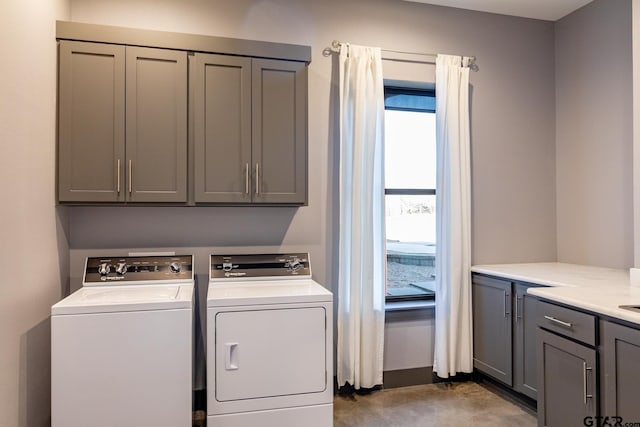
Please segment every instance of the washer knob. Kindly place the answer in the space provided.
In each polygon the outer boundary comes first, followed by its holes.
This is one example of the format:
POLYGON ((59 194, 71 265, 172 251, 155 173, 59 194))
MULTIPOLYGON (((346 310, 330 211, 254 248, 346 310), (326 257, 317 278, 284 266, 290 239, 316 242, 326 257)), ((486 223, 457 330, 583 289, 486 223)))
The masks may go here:
POLYGON ((170 267, 170 271, 174 273, 179 273, 181 270, 181 263, 179 262, 172 262, 169 267, 170 267))
POLYGON ((289 271, 296 272, 304 267, 303 265, 298 258, 295 258, 288 262, 289 271))
POLYGON ((98 272, 101 276, 105 276, 109 274, 110 270, 110 265, 106 263, 101 263, 98 267, 98 272))
POLYGON ((123 263, 118 263, 118 265, 116 267, 116 272, 121 275, 125 275, 126 274, 128 270, 128 266, 126 263, 122 262, 123 263))

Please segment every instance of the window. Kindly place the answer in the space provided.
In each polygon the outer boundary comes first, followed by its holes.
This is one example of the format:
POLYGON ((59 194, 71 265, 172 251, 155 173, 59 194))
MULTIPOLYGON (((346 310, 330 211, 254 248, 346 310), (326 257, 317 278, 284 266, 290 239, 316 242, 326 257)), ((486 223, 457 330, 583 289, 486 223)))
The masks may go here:
POLYGON ((386 300, 390 302, 434 298, 435 262, 436 156, 435 119, 435 91, 385 87, 385 217, 387 260, 387 277, 386 300))

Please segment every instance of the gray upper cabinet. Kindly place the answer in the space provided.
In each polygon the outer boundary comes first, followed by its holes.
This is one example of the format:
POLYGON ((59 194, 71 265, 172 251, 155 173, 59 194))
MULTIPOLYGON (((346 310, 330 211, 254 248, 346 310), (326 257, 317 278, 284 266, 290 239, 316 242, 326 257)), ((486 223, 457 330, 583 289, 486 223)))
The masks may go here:
POLYGON ((616 416, 627 422, 640 421, 640 406, 637 399, 640 394, 640 330, 606 321, 601 319, 600 324, 601 340, 602 386, 602 415, 610 417, 616 416))
POLYGON ((185 52, 148 48, 126 47, 126 152, 127 202, 187 202, 187 56, 185 52))
POLYGON ((185 52, 70 41, 60 41, 60 48, 58 193, 60 202, 187 202, 187 65, 185 52))
POLYGON ((58 201, 64 203, 126 203, 260 205, 304 205, 307 201, 307 75, 312 49, 308 46, 58 21, 55 34, 59 40, 58 153, 58 201))
POLYGON ((58 193, 60 202, 113 202, 124 201, 123 165, 125 154, 125 46, 67 41, 61 41, 59 59, 59 118, 58 193))
POLYGON ((193 82, 195 157, 194 161, 195 179, 195 201, 200 202, 251 203, 251 195, 251 58, 204 54, 196 54, 192 61, 191 73, 193 82))
POLYGON ((256 59, 197 53, 193 59, 194 135, 195 202, 240 204, 244 203, 289 204, 304 204, 306 200, 307 67, 304 62, 256 59))
POLYGON ((254 180, 253 197, 255 202, 266 203, 282 203, 303 204, 306 200, 306 173, 307 91, 307 68, 304 63, 298 62, 254 59, 252 65, 252 124, 252 160, 254 171, 254 180))

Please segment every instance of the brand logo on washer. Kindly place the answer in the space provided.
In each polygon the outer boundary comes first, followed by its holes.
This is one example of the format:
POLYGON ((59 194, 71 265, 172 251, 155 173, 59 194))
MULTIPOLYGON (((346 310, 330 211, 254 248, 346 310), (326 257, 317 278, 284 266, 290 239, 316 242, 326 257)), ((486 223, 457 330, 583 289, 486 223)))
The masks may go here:
POLYGON ((122 280, 125 278, 122 276, 105 276, 101 277, 101 280, 106 280, 115 281, 122 280))
POLYGON ((246 275, 246 273, 244 272, 225 272, 225 277, 237 277, 246 275))

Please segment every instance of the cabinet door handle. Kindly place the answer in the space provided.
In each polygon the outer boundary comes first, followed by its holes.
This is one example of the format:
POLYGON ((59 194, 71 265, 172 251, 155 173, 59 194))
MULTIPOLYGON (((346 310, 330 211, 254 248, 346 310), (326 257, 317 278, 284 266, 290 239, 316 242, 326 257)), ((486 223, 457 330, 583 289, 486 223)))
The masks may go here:
POLYGON ((132 193, 132 160, 129 160, 128 177, 128 190, 130 196, 132 193))
POLYGON ((249 194, 249 163, 246 163, 245 168, 245 194, 249 194))
POLYGON ((584 397, 583 401, 586 406, 587 404, 587 399, 589 399, 593 398, 593 394, 588 394, 587 379, 587 375, 588 371, 592 371, 592 367, 587 367, 586 362, 583 362, 583 393, 584 397))
POLYGON ((505 292, 504 299, 504 316, 505 318, 509 316, 510 314, 510 308, 508 311, 509 302, 510 298, 510 294, 507 292, 505 292))
POLYGON ((259 165, 257 162, 255 168, 256 173, 255 192, 255 194, 259 194, 259 165))
POLYGON ((117 194, 120 194, 121 188, 121 159, 117 159, 117 194))
POLYGON ((565 327, 572 328, 573 326, 573 324, 572 323, 563 321, 554 317, 545 315, 544 318, 550 321, 565 327))
POLYGON ((523 300, 523 297, 516 296, 515 314, 516 322, 520 319, 522 319, 522 308, 518 306, 521 304, 523 300))

